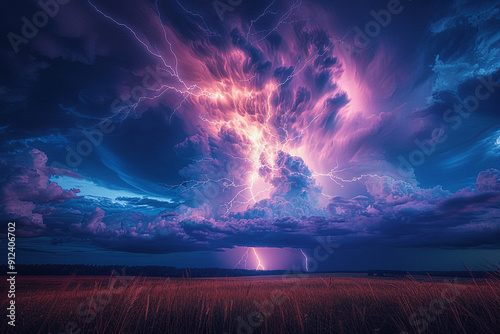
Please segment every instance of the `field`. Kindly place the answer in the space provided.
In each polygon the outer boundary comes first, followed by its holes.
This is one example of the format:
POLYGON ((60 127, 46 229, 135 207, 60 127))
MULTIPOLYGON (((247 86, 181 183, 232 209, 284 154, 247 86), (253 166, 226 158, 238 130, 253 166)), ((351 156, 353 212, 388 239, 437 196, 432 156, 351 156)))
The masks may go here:
MULTIPOLYGON (((477 280, 461 280, 428 279, 424 282, 413 279, 388 279, 304 276, 203 279, 175 279, 115 276, 109 277, 18 277, 16 293, 16 323, 15 332, 3 319, 1 333, 222 333, 392 333, 500 333, 500 281, 496 278, 477 280)), ((5 298, 1 303, 4 310, 7 305, 5 298)), ((2 288, 6 287, 2 278, 2 288)))

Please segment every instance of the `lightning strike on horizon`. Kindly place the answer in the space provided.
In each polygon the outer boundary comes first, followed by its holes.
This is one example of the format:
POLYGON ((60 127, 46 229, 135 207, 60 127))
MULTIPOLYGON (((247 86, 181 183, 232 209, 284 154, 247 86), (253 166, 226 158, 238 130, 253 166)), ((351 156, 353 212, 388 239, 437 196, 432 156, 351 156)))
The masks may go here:
POLYGON ((247 248, 245 252, 240 259, 235 265, 234 268, 235 268, 243 262, 244 264, 244 268, 247 268, 247 262, 249 254, 249 249, 247 248))
POLYGON ((301 248, 300 251, 304 257, 305 259, 305 268, 307 272, 309 271, 308 264, 308 258, 307 256, 301 248))
POLYGON ((257 270, 265 270, 265 267, 262 265, 261 260, 258 254, 256 249, 253 247, 249 248, 247 248, 245 252, 240 259, 235 265, 234 268, 238 267, 239 265, 243 263, 244 264, 244 268, 247 268, 247 263, 250 252, 250 248, 252 250, 256 258, 258 263, 256 268, 254 269, 257 270))
POLYGON ((257 268, 256 266, 256 270, 260 270, 258 269, 261 268, 261 270, 265 270, 265 268, 261 263, 261 261, 258 254, 257 253, 256 249, 253 246, 252 249, 257 259, 258 263, 257 268))

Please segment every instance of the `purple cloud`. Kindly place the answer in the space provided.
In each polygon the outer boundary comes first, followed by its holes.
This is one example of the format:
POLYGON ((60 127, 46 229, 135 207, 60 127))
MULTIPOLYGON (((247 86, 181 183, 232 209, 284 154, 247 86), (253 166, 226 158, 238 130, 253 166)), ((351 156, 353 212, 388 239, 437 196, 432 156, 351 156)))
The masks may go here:
POLYGON ((1 201, 0 214, 4 220, 14 220, 20 222, 21 228, 17 230, 20 236, 33 236, 41 234, 46 226, 43 221, 43 216, 41 207, 48 205, 54 205, 62 203, 70 199, 77 198, 78 189, 65 190, 56 183, 49 180, 52 175, 65 175, 75 177, 80 177, 78 174, 68 171, 46 166, 47 160, 47 156, 36 148, 19 154, 14 158, 2 158, 0 161, 3 178, 0 187, 0 203, 1 201))

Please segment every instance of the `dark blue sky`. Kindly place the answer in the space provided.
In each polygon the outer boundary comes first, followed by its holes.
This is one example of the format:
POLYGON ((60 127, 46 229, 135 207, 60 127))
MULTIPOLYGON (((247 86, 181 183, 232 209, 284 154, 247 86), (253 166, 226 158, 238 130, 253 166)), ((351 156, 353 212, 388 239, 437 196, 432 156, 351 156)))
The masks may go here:
POLYGON ((224 1, 61 1, 4 2, 1 9, 0 126, 0 221, 16 221, 20 263, 73 263, 150 264, 205 267, 244 267, 240 259, 248 256, 248 267, 256 267, 252 247, 269 269, 284 269, 313 256, 322 239, 339 246, 319 269, 358 270, 373 268, 402 269, 463 269, 463 264, 480 270, 500 260, 500 21, 497 1, 235 1, 230 5, 224 1))

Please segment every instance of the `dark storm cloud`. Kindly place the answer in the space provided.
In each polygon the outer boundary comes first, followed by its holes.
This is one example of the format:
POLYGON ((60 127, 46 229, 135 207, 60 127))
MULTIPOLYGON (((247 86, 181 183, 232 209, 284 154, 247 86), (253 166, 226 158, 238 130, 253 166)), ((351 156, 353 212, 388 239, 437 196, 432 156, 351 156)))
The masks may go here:
MULTIPOLYGON (((57 224, 53 219, 65 217, 52 208, 45 209, 56 217, 49 217, 46 224, 38 224, 38 234, 90 238, 97 245, 106 248, 130 252, 160 253, 225 248, 235 246, 314 247, 317 237, 328 236, 348 247, 359 245, 411 246, 416 247, 457 247, 498 246, 500 227, 497 217, 500 199, 498 174, 498 170, 490 170, 480 174, 476 188, 488 191, 482 192, 466 189, 453 195, 437 187, 433 189, 419 189, 403 182, 386 177, 368 177, 364 180, 369 196, 360 196, 352 199, 332 198, 328 206, 326 215, 293 214, 292 208, 301 206, 295 197, 286 199, 277 195, 271 200, 264 200, 246 211, 215 220, 200 218, 194 220, 172 212, 153 216, 131 211, 123 212, 111 210, 109 214, 99 207, 82 214, 66 212, 66 218, 73 214, 72 219, 61 219, 57 224), (286 213, 280 217, 280 212, 286 213)), ((23 225, 19 232, 34 232, 35 218, 30 225, 23 225)), ((53 201, 66 201, 68 196, 54 196, 53 201)), ((151 201, 144 202, 121 199, 131 201, 136 205, 150 205, 151 201)), ((32 166, 43 167, 43 158, 37 163, 32 166)), ((281 181, 287 185, 289 178, 281 181)), ((307 189, 307 181, 302 185, 307 189)))
MULTIPOLYGON (((362 50, 347 59, 337 38, 353 45, 353 27, 364 27, 372 18, 370 10, 382 10, 388 1, 360 2, 317 2, 304 10, 315 14, 330 9, 340 32, 313 20, 285 16, 290 2, 276 2, 272 13, 254 22, 268 4, 246 2, 225 17, 229 21, 221 23, 210 2, 160 2, 161 22, 149 2, 129 4, 95 1, 97 8, 134 28, 145 47, 135 40, 132 33, 101 15, 87 2, 71 2, 27 45, 22 45, 17 56, 4 39, 1 50, 0 88, 2 152, 24 154, 2 158, 1 219, 19 221, 19 236, 56 236, 60 238, 86 238, 103 248, 139 253, 165 253, 226 248, 237 246, 314 247, 317 237, 330 236, 347 247, 365 245, 428 247, 498 247, 500 195, 498 105, 500 97, 497 87, 474 114, 462 118, 459 130, 452 129, 458 118, 449 123, 442 115, 475 92, 479 76, 498 78, 498 6, 497 2, 449 1, 405 4, 403 12, 362 50), (173 114, 182 98, 166 93, 163 101, 148 101, 133 109, 140 96, 153 97, 156 91, 144 83, 169 83, 171 70, 157 71, 162 62, 153 53, 160 49, 173 64, 174 56, 165 42, 162 22, 176 39, 172 49, 183 51, 178 58, 188 80, 211 78, 216 83, 231 79, 245 81, 230 71, 241 66, 243 73, 257 76, 246 88, 263 88, 267 82, 279 84, 268 101, 278 112, 269 119, 280 140, 292 135, 297 143, 312 142, 311 155, 330 169, 340 161, 340 169, 358 181, 341 183, 346 187, 344 196, 331 196, 325 205, 319 205, 326 192, 316 181, 314 171, 303 158, 280 151, 275 162, 264 162, 257 173, 274 187, 267 198, 253 202, 234 196, 248 185, 250 140, 243 130, 224 126, 212 132, 206 129, 211 118, 200 119, 200 110, 225 121, 234 110, 262 125, 266 117, 253 96, 244 106, 209 101, 189 102, 173 114), (55 174, 81 178, 80 173, 109 187, 121 187, 172 199, 163 201, 145 197, 79 198, 77 190, 66 190, 48 179, 55 174), (68 147, 75 151, 87 132, 109 117, 115 126, 76 167, 79 174, 50 166, 50 162, 67 163, 68 147), (398 175, 399 154, 407 158, 437 128, 443 128, 447 137, 410 175, 398 175), (354 115, 356 99, 366 99, 364 115, 354 115), (324 100, 324 111, 305 117, 318 100, 324 100), (342 82, 341 75, 350 69, 354 73, 349 83, 342 82), (117 100, 124 110, 116 115, 112 105, 117 100), (317 115, 317 122, 305 132, 304 127, 317 115), (242 205, 238 213, 230 211, 234 203, 242 205), (272 28, 285 25, 291 28, 276 31, 272 28), (300 63, 312 55, 315 61, 300 63)), ((26 3, 14 3, 12 16, 0 23, 3 31, 19 29, 19 18, 38 9, 26 3)))
POLYGON ((476 190, 483 192, 487 192, 491 191, 500 192, 500 171, 496 169, 490 169, 480 173, 479 174, 476 180, 476 190))

